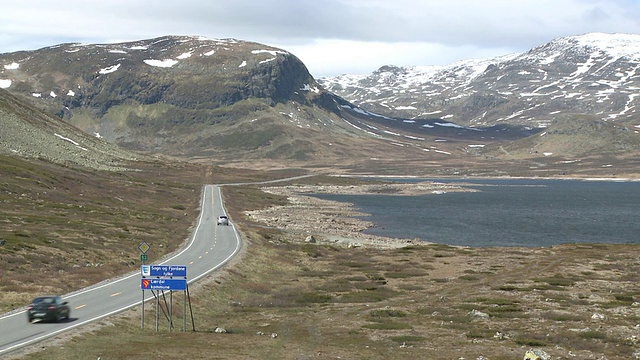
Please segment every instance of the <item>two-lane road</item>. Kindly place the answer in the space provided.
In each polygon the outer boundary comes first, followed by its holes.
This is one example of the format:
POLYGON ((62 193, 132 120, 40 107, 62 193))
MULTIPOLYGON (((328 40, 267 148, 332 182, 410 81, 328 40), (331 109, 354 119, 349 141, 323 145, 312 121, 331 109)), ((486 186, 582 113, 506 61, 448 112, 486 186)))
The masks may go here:
MULTIPOLYGON (((115 279, 63 296, 68 301, 71 308, 71 319, 57 323, 40 323, 28 324, 25 309, 0 317, 0 355, 7 353, 97 320, 142 304, 141 275, 139 271, 124 277, 115 279)), ((218 186, 209 185, 204 187, 200 216, 188 246, 175 255, 159 264, 174 265, 186 265, 188 283, 195 281, 221 267, 237 254, 241 246, 241 239, 234 226, 217 226, 216 219, 218 215, 226 213, 218 186)), ((145 292, 145 302, 154 298, 149 290, 145 292)))

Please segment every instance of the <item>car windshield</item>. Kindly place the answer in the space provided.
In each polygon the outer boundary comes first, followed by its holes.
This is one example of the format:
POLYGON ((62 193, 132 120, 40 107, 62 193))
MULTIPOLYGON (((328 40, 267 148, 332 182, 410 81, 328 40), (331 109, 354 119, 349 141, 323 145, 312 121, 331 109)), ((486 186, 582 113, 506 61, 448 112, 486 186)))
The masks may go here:
POLYGON ((52 297, 41 297, 33 300, 33 304, 39 304, 41 303, 46 304, 50 304, 55 302, 55 299, 52 297))

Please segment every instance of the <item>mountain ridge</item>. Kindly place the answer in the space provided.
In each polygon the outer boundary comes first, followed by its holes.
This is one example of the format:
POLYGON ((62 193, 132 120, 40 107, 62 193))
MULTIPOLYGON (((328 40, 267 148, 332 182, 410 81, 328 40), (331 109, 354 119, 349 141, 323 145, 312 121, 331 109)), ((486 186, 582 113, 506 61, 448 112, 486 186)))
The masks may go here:
POLYGON ((432 156, 428 153, 432 147, 445 152, 458 151, 444 144, 424 144, 438 137, 455 137, 458 130, 445 120, 428 125, 439 129, 430 133, 406 127, 399 134, 396 124, 402 124, 402 120, 386 118, 383 124, 378 114, 363 111, 320 87, 301 61, 289 52, 266 45, 232 39, 221 40, 198 37, 167 36, 158 38, 117 44, 63 44, 32 51, 0 54, 0 76, 7 90, 47 112, 52 113, 90 134, 96 134, 127 149, 190 158, 235 161, 240 157, 257 159, 334 162, 344 161, 346 157, 361 158, 391 156, 398 158, 432 156))
POLYGON ((638 125, 636 110, 629 111, 640 107, 636 92, 640 85, 640 35, 590 33, 582 35, 559 38, 523 53, 510 54, 490 59, 466 60, 439 67, 406 67, 384 66, 368 75, 354 76, 346 75, 319 79, 319 83, 329 90, 367 110, 390 116, 413 118, 426 117, 439 117, 464 125, 477 126, 494 124, 503 122, 537 127, 548 125, 555 114, 582 113, 598 115, 604 120, 613 120, 638 125))
MULTIPOLYGON (((588 70, 595 67, 593 52, 565 52, 559 40, 522 54, 511 54, 492 59, 462 61, 443 67, 420 68, 420 72, 392 66, 383 67, 352 89, 333 88, 314 79, 300 60, 287 51, 261 44, 233 39, 215 39, 187 36, 166 36, 158 38, 115 44, 62 44, 42 49, 0 55, 0 86, 45 112, 53 114, 87 133, 99 136, 126 149, 183 158, 195 161, 273 166, 360 167, 364 164, 395 167, 404 162, 409 164, 452 161, 480 162, 488 158, 503 158, 505 146, 511 144, 509 154, 521 159, 545 157, 550 153, 571 158, 594 152, 638 151, 638 140, 624 136, 627 146, 589 148, 588 144, 615 143, 613 138, 602 141, 587 141, 565 153, 542 149, 542 142, 535 149, 525 139, 550 127, 580 126, 570 118, 575 115, 586 115, 607 122, 593 110, 598 106, 609 109, 609 113, 624 113, 625 104, 633 110, 635 71, 624 78, 624 92, 611 94, 603 90, 621 84, 619 72, 595 73, 590 81, 601 87, 594 90, 575 79, 577 64, 588 70), (599 95, 620 100, 598 104, 599 95)), ((617 124, 633 130, 633 113, 615 118, 617 124)), ((559 133, 550 130, 547 140, 559 133)), ((618 61, 609 59, 608 66, 618 61)))

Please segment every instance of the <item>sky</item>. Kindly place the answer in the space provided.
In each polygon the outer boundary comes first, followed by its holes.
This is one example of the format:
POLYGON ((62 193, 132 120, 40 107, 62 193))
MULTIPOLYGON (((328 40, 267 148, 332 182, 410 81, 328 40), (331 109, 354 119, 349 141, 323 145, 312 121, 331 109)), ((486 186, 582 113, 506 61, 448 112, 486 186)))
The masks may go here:
POLYGON ((560 37, 596 32, 640 34, 640 0, 325 0, 18 0, 0 0, 0 53, 37 49, 64 43, 113 43, 148 39, 168 35, 190 35, 251 41, 277 47, 292 53, 302 60, 314 77, 319 78, 347 74, 368 74, 385 65, 409 66, 445 65, 461 60, 487 58, 526 51, 560 37))

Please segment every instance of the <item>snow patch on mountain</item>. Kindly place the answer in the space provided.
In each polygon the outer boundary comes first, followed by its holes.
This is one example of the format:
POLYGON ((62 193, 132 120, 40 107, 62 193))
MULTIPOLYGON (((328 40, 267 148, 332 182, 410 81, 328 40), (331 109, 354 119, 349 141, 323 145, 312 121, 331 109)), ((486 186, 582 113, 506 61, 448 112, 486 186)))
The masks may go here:
POLYGON ((333 92, 364 110, 389 116, 415 119, 436 117, 463 124, 488 125, 504 122, 537 127, 550 122, 555 115, 583 113, 597 116, 608 121, 631 121, 640 107, 640 35, 591 33, 583 35, 560 38, 526 52, 488 59, 474 59, 461 61, 443 66, 418 66, 402 67, 386 65, 368 75, 341 75, 331 78, 322 78, 318 81, 328 90, 333 92))
POLYGON ((15 70, 19 68, 19 64, 15 62, 13 62, 9 64, 2 66, 7 70, 15 70))
POLYGON ((179 62, 177 60, 169 59, 160 60, 150 59, 146 59, 142 61, 148 65, 156 67, 169 68, 173 66, 179 62))

